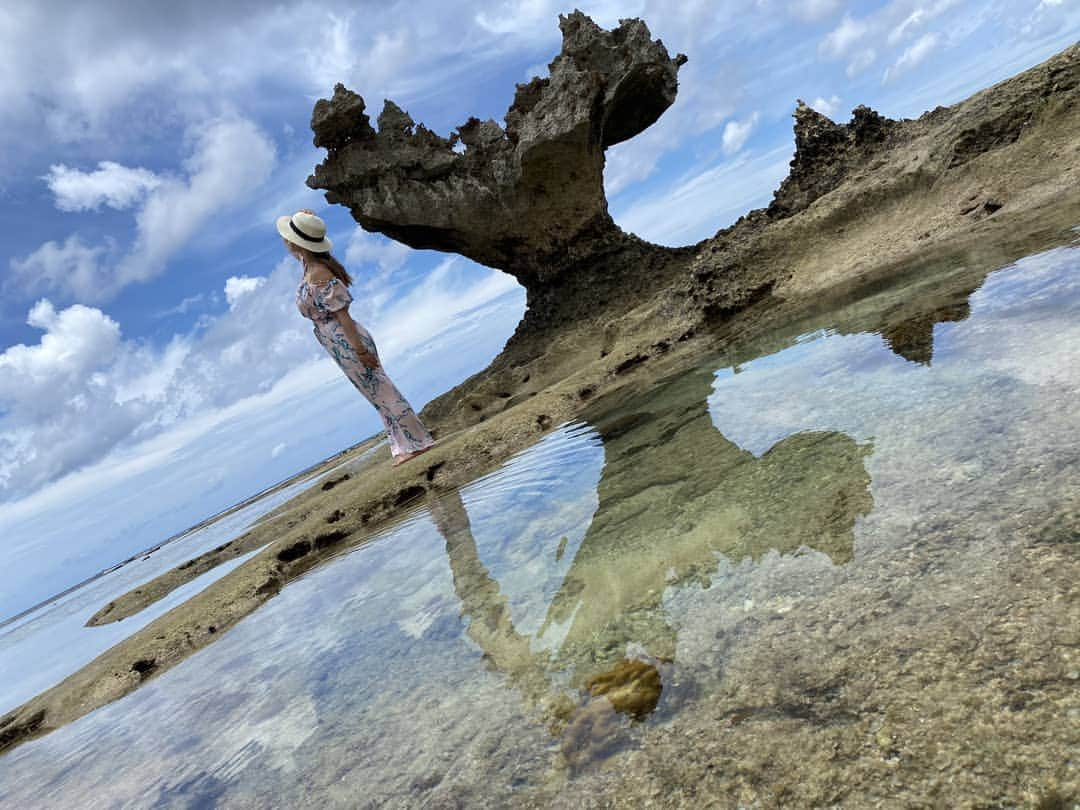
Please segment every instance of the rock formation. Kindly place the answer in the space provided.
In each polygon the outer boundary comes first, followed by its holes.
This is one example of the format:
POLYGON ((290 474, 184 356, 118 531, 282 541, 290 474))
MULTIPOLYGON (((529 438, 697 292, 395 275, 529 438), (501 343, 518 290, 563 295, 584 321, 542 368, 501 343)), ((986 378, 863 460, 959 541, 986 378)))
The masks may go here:
MULTIPOLYGON (((706 322, 717 322, 774 292, 797 272, 827 224, 838 233, 886 214, 884 206, 906 198, 918 204, 930 189, 941 199, 909 212, 876 258, 926 247, 913 242, 930 237, 946 193, 980 176, 967 165, 986 154, 1015 144, 1030 132, 1064 126, 1074 116, 1080 46, 1074 46, 1046 63, 950 108, 938 108, 915 120, 893 121, 861 105, 848 124, 837 124, 800 101, 795 112, 795 151, 790 171, 767 208, 751 212, 709 240, 683 250, 656 246, 622 231, 609 216, 603 185, 604 150, 645 130, 675 101, 681 54, 673 58, 640 19, 623 20, 615 30, 605 31, 580 11, 559 18, 564 41, 547 77, 519 85, 503 125, 471 118, 447 139, 432 132, 388 100, 373 129, 362 97, 338 84, 331 99, 317 102, 312 117, 315 144, 329 152, 307 184, 326 191, 327 201, 347 206, 358 223, 413 247, 455 252, 513 275, 527 290, 528 312, 510 345, 516 363, 541 350, 521 345, 568 323, 594 323, 630 308, 663 287, 706 322)), ((964 225, 998 212, 1009 196, 975 188, 964 225)), ((1016 189, 1046 180, 1029 170, 1007 178, 1016 189)))
MULTIPOLYGON (((621 231, 609 215, 602 181, 606 148, 631 138, 655 122, 676 98, 678 69, 687 59, 682 53, 673 58, 640 19, 623 20, 612 32, 601 28, 579 11, 560 18, 563 47, 550 66, 550 77, 520 84, 502 125, 471 118, 446 139, 418 123, 388 99, 373 129, 362 97, 338 83, 331 99, 317 101, 311 121, 315 143, 329 154, 307 183, 325 191, 328 202, 346 205, 359 224, 415 248, 455 252, 513 275, 527 290, 529 311, 519 333, 587 318, 588 313, 613 309, 683 275, 698 250, 663 248, 621 231)), ((768 221, 790 217, 841 184, 851 173, 894 140, 899 125, 862 106, 855 109, 850 125, 838 125, 800 101, 795 114, 795 152, 791 171, 766 211, 750 213, 735 233, 752 233, 768 221)), ((726 284, 722 295, 704 285, 711 297, 721 301, 707 314, 722 317, 758 299, 772 288, 735 264, 736 284, 726 284)))
POLYGON ((948 109, 940 107, 914 120, 891 120, 861 105, 847 124, 837 124, 800 101, 795 111, 792 168, 767 207, 750 212, 711 238, 683 249, 657 246, 621 230, 609 215, 603 187, 604 149, 646 129, 674 102, 682 54, 673 58, 640 20, 625 20, 609 32, 576 11, 560 19, 564 45, 550 66, 550 77, 521 84, 502 125, 471 119, 447 139, 432 132, 388 100, 373 129, 361 97, 338 84, 332 99, 317 102, 312 120, 316 144, 329 152, 307 184, 325 190, 328 202, 344 204, 362 226, 415 247, 455 252, 513 275, 527 290, 527 312, 503 351, 487 369, 427 404, 421 417, 451 431, 490 417, 509 403, 517 403, 589 360, 633 339, 627 362, 641 362, 692 334, 714 330, 756 303, 810 297, 840 285, 865 285, 894 276, 931 249, 955 240, 985 229, 1010 214, 1010 200, 1023 201, 1015 210, 1031 219, 1033 208, 1075 204, 1076 174, 1077 88, 1080 83, 1080 45, 948 109))
MULTIPOLYGON (((325 190, 328 202, 346 205, 363 228, 384 234, 412 247, 455 252, 514 275, 527 291, 531 311, 553 315, 574 300, 583 283, 620 282, 619 266, 653 267, 652 276, 663 275, 662 266, 686 257, 686 252, 652 245, 622 231, 609 216, 603 185, 604 149, 633 137, 653 123, 675 101, 678 69, 686 57, 672 57, 641 20, 625 20, 613 31, 604 31, 580 11, 560 18, 563 49, 550 65, 550 77, 519 85, 503 127, 494 121, 469 120, 447 139, 432 132, 388 100, 378 118, 378 132, 371 126, 363 98, 338 83, 331 100, 319 100, 312 116, 315 143, 329 152, 307 184, 325 190)), ((616 289, 608 283, 586 296, 591 301, 616 289)))
POLYGON ((897 122, 885 118, 869 108, 861 105, 854 110, 852 121, 847 125, 839 125, 799 100, 795 114, 795 154, 788 177, 783 181, 767 211, 772 218, 780 218, 805 209, 815 200, 838 186, 853 166, 887 144, 889 134, 896 129, 897 122))
MULTIPOLYGON (((528 289, 529 311, 504 353, 490 367, 435 400, 423 410, 442 440, 422 465, 335 479, 332 503, 322 487, 293 501, 247 535, 189 562, 146 589, 147 598, 117 600, 101 619, 130 614, 225 559, 268 544, 267 548, 63 681, 0 718, 0 752, 41 736, 137 689, 221 635, 329 555, 370 540, 407 502, 452 490, 493 469, 553 426, 579 417, 585 402, 654 387, 689 368, 703 369, 703 359, 723 356, 728 366, 787 346, 809 330, 836 326, 830 313, 814 320, 837 300, 861 301, 874 290, 889 299, 854 313, 846 331, 880 331, 894 351, 912 362, 930 363, 934 324, 962 319, 979 271, 995 268, 1073 238, 1080 217, 1080 45, 949 108, 937 108, 916 120, 890 121, 862 108, 848 125, 836 124, 801 104, 795 113, 795 153, 791 173, 770 204, 689 249, 661 248, 622 232, 609 218, 601 185, 604 148, 648 127, 674 99, 679 59, 651 40, 643 22, 625 21, 613 32, 602 31, 579 13, 562 19, 564 44, 549 77, 520 87, 504 128, 477 120, 441 139, 388 102, 376 132, 365 114, 362 98, 339 87, 331 101, 319 102, 313 122, 317 143, 329 149, 323 164, 309 181, 368 227, 413 246, 457 251, 515 275, 528 289), (959 282, 935 291, 933 306, 913 305, 909 282, 916 257, 938 278, 942 267, 967 268, 959 282), (484 426, 450 435, 453 429, 492 417, 484 426)), ((649 414, 626 398, 627 420, 597 424, 606 441, 644 470, 678 467, 679 452, 731 463, 732 476, 704 467, 679 493, 754 505, 746 490, 755 481, 811 508, 767 513, 761 503, 746 513, 756 529, 718 546, 709 537, 665 545, 650 541, 660 554, 673 554, 672 567, 680 578, 706 577, 717 550, 734 560, 765 550, 766 529, 795 526, 784 535, 798 545, 803 529, 826 541, 815 546, 841 565, 849 555, 851 521, 869 507, 862 460, 867 450, 842 436, 790 436, 755 462, 713 431, 702 403, 709 387, 707 375, 675 397, 687 405, 675 421, 649 414), (801 470, 833 472, 826 485, 801 470)), ((508 605, 477 556, 460 509, 440 517, 456 586, 471 622, 469 636, 499 653, 489 658, 564 720, 575 709, 552 697, 525 638, 507 623, 508 605)), ((563 621, 580 594, 609 600, 597 572, 620 531, 620 507, 646 498, 632 464, 611 464, 600 491, 601 509, 567 579, 575 580, 552 601, 551 623, 563 621)), ((561 654, 566 662, 595 648, 595 629, 620 625, 599 610, 575 617, 561 654)), ((669 559, 657 557, 655 585, 641 579, 623 604, 643 617, 655 605, 641 596, 665 586, 669 559)), ((608 700, 594 696, 565 734, 595 740, 594 731, 615 718, 592 710, 608 700)), ((631 540, 642 543, 678 525, 667 509, 653 509, 631 540)), ((632 625, 638 639, 644 629, 656 652, 671 646, 672 632, 663 622, 632 625)), ((615 672, 622 652, 592 663, 615 672)))

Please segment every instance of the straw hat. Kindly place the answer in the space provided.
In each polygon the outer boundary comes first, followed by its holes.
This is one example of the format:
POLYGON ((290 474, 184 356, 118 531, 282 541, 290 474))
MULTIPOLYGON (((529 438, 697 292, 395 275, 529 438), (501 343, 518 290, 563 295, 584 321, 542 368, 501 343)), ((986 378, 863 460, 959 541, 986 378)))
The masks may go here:
POLYGON ((286 215, 278 218, 276 222, 277 229, 283 238, 310 251, 318 253, 329 252, 332 247, 332 243, 326 236, 326 229, 325 222, 318 216, 303 211, 299 211, 290 216, 286 215))

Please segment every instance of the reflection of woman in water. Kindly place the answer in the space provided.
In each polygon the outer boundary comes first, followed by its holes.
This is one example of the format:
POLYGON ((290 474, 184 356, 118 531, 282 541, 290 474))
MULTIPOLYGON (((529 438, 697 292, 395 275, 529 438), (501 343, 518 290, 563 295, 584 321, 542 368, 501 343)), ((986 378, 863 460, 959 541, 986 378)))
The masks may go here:
MULTIPOLYGON (((468 620, 466 632, 484 654, 484 659, 505 676, 531 706, 539 711, 550 732, 559 738, 559 747, 572 772, 619 751, 626 743, 625 725, 616 718, 621 714, 641 719, 657 707, 662 687, 660 673, 654 665, 640 661, 620 660, 613 668, 584 679, 584 692, 559 688, 550 674, 558 666, 547 653, 532 651, 531 639, 516 630, 506 596, 481 560, 465 506, 457 490, 428 504, 437 531, 444 538, 455 591, 462 604, 462 617, 468 620)), ((590 663, 581 662, 579 672, 590 668, 590 663)))
POLYGON ((347 288, 352 282, 350 275, 330 252, 332 245, 326 234, 325 222, 310 210, 304 209, 292 215, 277 218, 277 227, 287 250, 302 263, 304 273, 296 294, 297 305, 302 315, 312 320, 315 336, 354 385, 376 409, 386 428, 395 466, 430 449, 435 442, 403 395, 389 378, 381 364, 373 338, 367 330, 353 320, 348 311, 352 298, 347 288))

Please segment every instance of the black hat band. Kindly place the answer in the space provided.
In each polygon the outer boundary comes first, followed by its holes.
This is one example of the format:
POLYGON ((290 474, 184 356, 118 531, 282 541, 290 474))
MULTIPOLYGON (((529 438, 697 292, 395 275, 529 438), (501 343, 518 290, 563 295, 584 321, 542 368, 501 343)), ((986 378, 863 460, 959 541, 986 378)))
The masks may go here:
POLYGON ((294 233, 308 241, 317 242, 323 242, 326 236, 317 236, 319 237, 312 236, 304 232, 295 225, 291 218, 289 221, 290 226, 294 233))

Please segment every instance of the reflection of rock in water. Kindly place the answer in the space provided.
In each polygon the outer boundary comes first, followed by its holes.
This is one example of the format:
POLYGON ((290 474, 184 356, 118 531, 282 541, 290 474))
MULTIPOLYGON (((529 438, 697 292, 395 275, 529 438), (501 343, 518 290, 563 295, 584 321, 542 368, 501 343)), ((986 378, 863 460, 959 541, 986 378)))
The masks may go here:
POLYGON ((881 333, 892 351, 910 361, 929 366, 933 355, 933 327, 938 323, 963 321, 970 315, 970 307, 966 299, 974 290, 968 290, 964 292, 964 300, 938 307, 910 317, 902 321, 886 325, 881 328, 881 333))
POLYGON ((707 582, 720 553, 730 559, 757 558, 771 549, 790 553, 804 545, 825 552, 837 565, 850 561, 855 517, 869 512, 872 502, 863 460, 870 449, 839 433, 804 433, 787 437, 759 459, 730 442, 713 426, 705 404, 714 376, 706 371, 680 377, 635 401, 594 417, 604 439, 607 461, 598 490, 600 506, 548 614, 544 626, 572 622, 558 655, 584 677, 622 657, 627 641, 641 642, 654 657, 672 658, 675 650, 675 631, 668 626, 660 603, 664 592, 672 583, 707 582))
POLYGON ((557 654, 532 652, 529 639, 515 629, 507 600, 481 560, 463 503, 456 492, 431 504, 433 519, 445 540, 455 589, 468 622, 467 633, 493 668, 504 674, 561 738, 560 747, 572 771, 623 748, 627 719, 642 719, 656 709, 664 685, 655 664, 624 658, 628 642, 641 643, 657 661, 673 659, 677 632, 668 625, 661 602, 664 590, 674 583, 707 582, 721 553, 731 559, 756 558, 772 549, 787 553, 806 545, 823 552, 839 565, 851 559, 854 519, 870 510, 869 478, 862 462, 870 449, 839 433, 806 433, 788 437, 759 459, 725 439, 711 423, 706 402, 714 375, 697 371, 594 419, 604 439, 607 461, 598 490, 599 507, 544 623, 570 625, 557 654), (552 685, 550 673, 569 669, 579 691, 576 697, 552 685))
POLYGON ((706 402, 714 375, 705 371, 682 376, 643 397, 594 418, 605 443, 606 463, 598 489, 599 507, 544 622, 570 626, 556 655, 532 652, 529 638, 516 630, 506 598, 480 558, 467 513, 457 492, 431 503, 432 517, 446 544, 454 586, 468 622, 467 633, 493 668, 504 674, 559 738, 560 749, 571 773, 625 748, 627 720, 641 720, 656 709, 664 686, 655 664, 623 658, 629 641, 640 643, 658 660, 674 658, 676 631, 668 625, 661 602, 666 587, 681 582, 706 582, 717 566, 717 553, 733 558, 758 557, 771 549, 790 552, 804 545, 821 550, 839 565, 851 559, 854 519, 872 507, 863 460, 869 449, 838 433, 807 433, 788 437, 759 459, 725 439, 711 423, 706 402), (575 696, 553 685, 550 673, 569 669, 580 692, 575 696))
POLYGON ((961 253, 943 257, 938 255, 922 264, 912 264, 907 272, 908 280, 902 284, 893 284, 873 294, 858 285, 833 291, 808 310, 803 303, 789 309, 779 304, 769 311, 764 319, 746 333, 727 336, 721 364, 738 370, 740 366, 783 351, 801 342, 806 335, 824 331, 830 334, 849 335, 871 333, 880 334, 891 351, 910 362, 929 365, 934 353, 934 327, 940 323, 965 321, 970 315, 969 299, 982 285, 989 274, 1008 259, 1002 256, 972 265, 969 256, 961 253))

